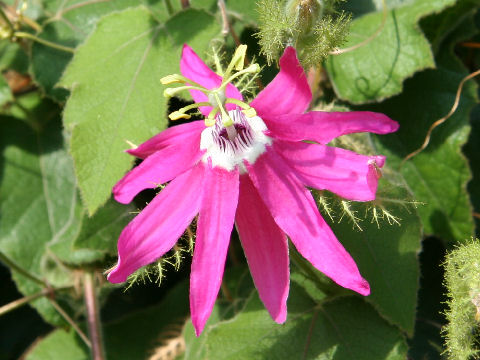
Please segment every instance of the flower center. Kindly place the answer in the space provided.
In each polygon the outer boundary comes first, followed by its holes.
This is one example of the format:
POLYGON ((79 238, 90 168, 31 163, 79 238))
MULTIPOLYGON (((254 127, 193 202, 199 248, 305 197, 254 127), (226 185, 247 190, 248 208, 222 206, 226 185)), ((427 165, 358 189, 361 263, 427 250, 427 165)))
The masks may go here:
POLYGON ((202 158, 202 161, 206 163, 210 159, 212 162, 212 166, 219 166, 229 171, 234 170, 237 165, 241 173, 245 173, 246 169, 243 162, 245 160, 253 164, 260 155, 265 152, 267 145, 271 145, 272 140, 263 133, 268 129, 262 119, 258 116, 248 117, 239 109, 228 111, 228 115, 233 122, 231 126, 225 126, 221 116, 217 116, 216 121, 214 126, 208 127, 202 132, 201 139, 200 148, 207 151, 202 158))

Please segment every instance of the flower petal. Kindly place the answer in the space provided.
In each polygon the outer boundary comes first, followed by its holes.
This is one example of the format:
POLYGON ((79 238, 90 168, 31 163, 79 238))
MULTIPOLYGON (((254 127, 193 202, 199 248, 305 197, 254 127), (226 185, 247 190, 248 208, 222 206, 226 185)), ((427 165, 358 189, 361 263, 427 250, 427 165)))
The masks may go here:
POLYGON ((386 158, 382 156, 365 156, 343 149, 317 144, 298 142, 289 142, 276 140, 274 144, 275 149, 284 157, 295 172, 297 176, 306 186, 322 190, 326 189, 346 199, 357 201, 370 201, 375 199, 379 176, 375 167, 382 167, 386 158))
POLYGON ((239 185, 239 175, 237 170, 231 172, 219 167, 211 168, 206 168, 205 189, 199 215, 190 281, 190 307, 192 320, 197 336, 202 332, 206 322, 212 311, 222 280, 226 257, 238 201, 239 185))
POLYGON ((128 153, 139 158, 143 159, 149 156, 155 152, 172 145, 176 145, 186 143, 191 143, 195 142, 198 146, 201 133, 205 128, 204 121, 194 121, 189 123, 174 126, 167 129, 154 136, 134 149, 127 150, 128 153))
POLYGON ((398 131, 399 124, 383 114, 372 112, 327 112, 313 111, 305 114, 272 117, 269 116, 267 126, 270 131, 272 136, 278 139, 293 141, 311 140, 324 144, 328 143, 334 138, 347 134, 361 132, 370 132, 378 134, 385 134, 398 131))
MULTIPOLYGON (((183 47, 182 55, 180 63, 180 67, 182 75, 210 90, 217 88, 222 84, 222 77, 211 70, 200 58, 193 50, 192 48, 185 44, 183 47)), ((227 98, 233 98, 241 100, 243 99, 242 95, 234 85, 228 84, 225 90, 225 94, 227 98)), ((200 91, 196 90, 190 90, 191 95, 196 103, 209 101, 208 100, 207 96, 200 91)), ((200 110, 206 117, 212 108, 210 107, 199 107, 200 110)), ((232 110, 236 108, 236 105, 232 104, 226 104, 226 110, 232 110)))
POLYGON ((284 160, 270 148, 263 155, 259 157, 253 165, 246 163, 248 173, 264 202, 269 209, 275 221, 282 230, 286 232, 299 252, 315 267, 341 286, 355 291, 363 295, 368 295, 370 291, 368 282, 362 278, 354 261, 345 249, 336 238, 332 231, 320 215, 311 193, 299 181, 284 160))
POLYGON ((250 104, 257 112, 259 116, 268 122, 270 118, 280 115, 303 113, 307 109, 312 97, 312 94, 303 69, 298 60, 296 52, 293 47, 287 47, 279 62, 280 70, 274 79, 257 96, 250 104))
POLYGON ((200 159, 204 151, 200 151, 200 136, 198 136, 198 141, 190 143, 181 143, 173 145, 156 152, 147 158, 139 165, 134 168, 129 172, 116 184, 112 190, 116 201, 126 204, 132 201, 135 196, 141 191, 148 188, 154 188, 171 180, 181 173, 195 165, 200 159))
POLYGON ((282 323, 286 320, 287 310, 286 303, 289 291, 289 263, 287 238, 283 232, 277 225, 259 195, 256 189, 247 175, 241 175, 240 180, 240 191, 239 202, 235 219, 240 238, 255 285, 258 290, 260 298, 274 320, 278 323, 282 323))
POLYGON ((113 283, 125 282, 128 276, 141 267, 153 262, 170 250, 199 210, 201 198, 198 190, 202 188, 203 182, 204 167, 202 163, 177 177, 164 189, 125 227, 120 236, 118 243, 118 262, 116 266, 108 275, 108 280, 113 283))

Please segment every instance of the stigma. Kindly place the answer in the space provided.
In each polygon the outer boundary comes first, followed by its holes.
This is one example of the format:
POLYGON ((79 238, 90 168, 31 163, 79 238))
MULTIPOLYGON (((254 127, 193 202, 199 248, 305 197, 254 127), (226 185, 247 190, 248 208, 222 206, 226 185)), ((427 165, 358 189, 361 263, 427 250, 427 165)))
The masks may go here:
POLYGON ((266 151, 266 146, 271 145, 272 139, 264 134, 268 130, 262 119, 257 116, 248 117, 241 109, 236 109, 228 111, 228 116, 232 123, 225 122, 220 114, 216 117, 214 125, 203 130, 201 136, 200 149, 206 151, 202 158, 203 162, 207 163, 211 161, 213 167, 218 166, 230 171, 238 167, 240 173, 245 173, 246 169, 244 165, 244 160, 251 164, 255 163, 258 157, 266 151))

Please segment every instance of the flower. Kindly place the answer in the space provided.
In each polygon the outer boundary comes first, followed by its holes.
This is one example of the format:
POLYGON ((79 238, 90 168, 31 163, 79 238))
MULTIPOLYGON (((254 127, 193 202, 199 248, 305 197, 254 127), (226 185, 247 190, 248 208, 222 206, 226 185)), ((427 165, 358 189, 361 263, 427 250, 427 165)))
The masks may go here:
MULTIPOLYGON (((273 319, 280 324, 286 320, 286 305, 289 289, 289 263, 287 235, 303 257, 339 285, 365 295, 370 293, 369 284, 360 274, 355 262, 337 239, 320 214, 308 187, 329 190, 349 200, 366 201, 374 200, 378 181, 378 169, 384 165, 384 156, 366 156, 324 145, 335 137, 356 132, 390 133, 397 130, 398 124, 383 114, 368 112, 306 112, 312 95, 303 70, 292 47, 287 48, 280 60, 280 71, 271 83, 248 105, 244 104, 241 93, 229 82, 209 69, 191 48, 185 44, 180 64, 182 75, 164 78, 166 83, 179 81, 193 85, 186 86, 211 126, 206 126, 203 120, 171 127, 127 153, 145 160, 119 180, 113 190, 115 200, 128 204, 137 193, 146 188, 154 188, 159 184, 170 182, 123 230, 118 241, 118 262, 107 278, 114 283, 124 282, 131 273, 156 260, 172 248, 194 217, 199 213, 190 280, 190 305, 192 319, 197 335, 201 333, 211 312, 221 284, 231 232, 235 222, 252 276, 260 297, 273 319)), ((189 117, 180 111, 170 115, 174 117, 189 117)))

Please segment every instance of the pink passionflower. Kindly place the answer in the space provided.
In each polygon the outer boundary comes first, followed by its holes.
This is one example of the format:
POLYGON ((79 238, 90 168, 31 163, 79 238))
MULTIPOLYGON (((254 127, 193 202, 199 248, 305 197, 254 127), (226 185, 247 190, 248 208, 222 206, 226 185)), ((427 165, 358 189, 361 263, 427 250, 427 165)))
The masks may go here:
MULTIPOLYGON (((113 190, 116 201, 128 204, 142 189, 153 188, 162 183, 171 182, 123 229, 118 242, 118 263, 108 276, 109 282, 120 283, 139 268, 155 261, 171 249, 195 216, 199 213, 190 280, 190 305, 192 321, 198 336, 201 332, 211 312, 221 284, 231 232, 235 222, 255 285, 266 308, 277 323, 286 321, 286 303, 289 291, 289 260, 287 235, 300 253, 316 268, 341 286, 365 295, 370 293, 369 284, 360 274, 355 262, 338 240, 320 214, 308 187, 329 190, 344 198, 357 201, 375 200, 378 180, 377 167, 383 167, 384 156, 366 156, 324 145, 339 136, 355 132, 389 133, 397 130, 398 124, 383 114, 368 112, 305 112, 312 98, 312 94, 294 48, 288 47, 279 61, 280 71, 271 83, 250 103, 258 115, 248 117, 235 104, 227 104, 226 109, 233 122, 234 136, 228 133, 219 114, 215 126, 207 127, 202 120, 168 128, 128 153, 145 160, 116 184, 113 190)), ((207 67, 192 49, 185 44, 180 64, 182 75, 208 89, 218 89, 223 79, 207 67)), ((225 89, 226 97, 242 100, 242 94, 230 83, 225 89)), ((197 103, 209 101, 204 93, 194 90, 190 92, 197 103)), ((205 116, 209 114, 211 107, 205 106, 199 108, 205 116)))

